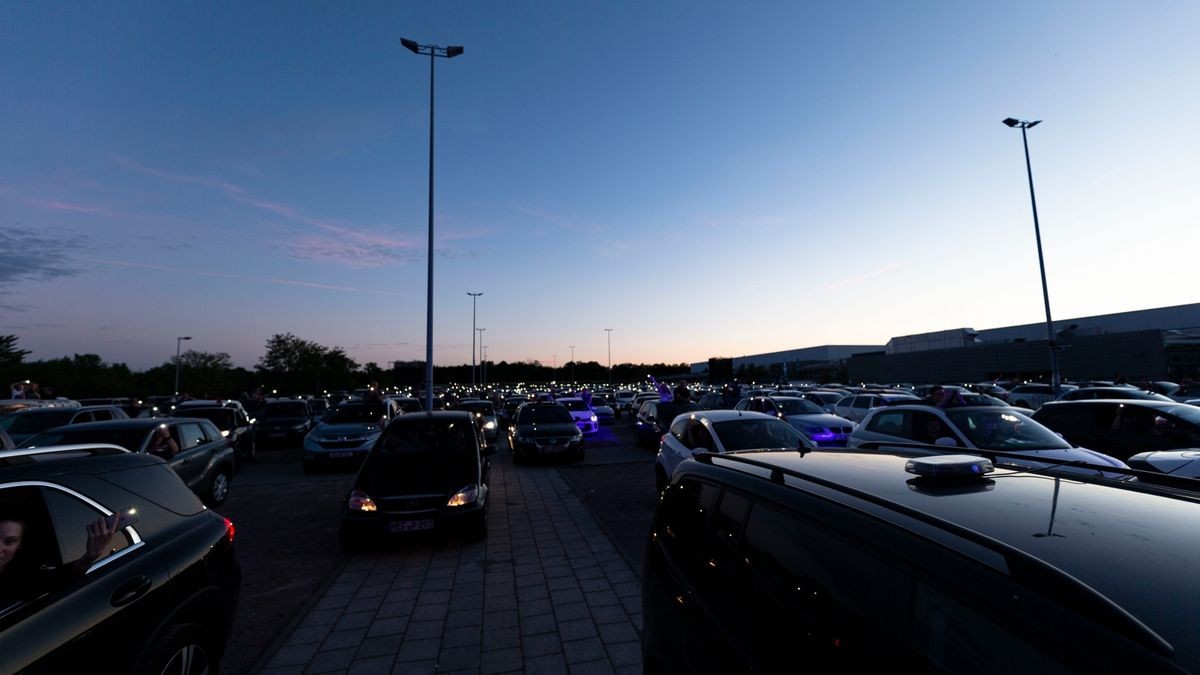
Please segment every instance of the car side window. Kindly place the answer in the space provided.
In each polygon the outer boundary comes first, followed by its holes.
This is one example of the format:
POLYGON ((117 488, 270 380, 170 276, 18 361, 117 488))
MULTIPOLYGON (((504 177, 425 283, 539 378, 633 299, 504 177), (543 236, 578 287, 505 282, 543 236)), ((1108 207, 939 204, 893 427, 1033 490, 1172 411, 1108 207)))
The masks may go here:
POLYGON ((687 439, 687 429, 689 421, 687 418, 681 418, 675 421, 669 431, 669 433, 682 443, 686 445, 690 445, 687 439))
POLYGON ((107 410, 96 410, 92 412, 92 419, 95 421, 105 421, 113 419, 113 416, 111 412, 107 410))
POLYGON ((182 423, 176 426, 177 440, 181 452, 197 447, 207 442, 203 431, 200 425, 195 423, 182 423))
POLYGON ((904 411, 889 411, 876 413, 867 424, 866 430, 879 433, 897 436, 905 436, 907 427, 906 422, 906 417, 904 411))
MULTIPOLYGON (((53 525, 63 564, 78 560, 85 554, 87 541, 87 526, 105 515, 92 506, 71 495, 55 489, 47 488, 42 491, 53 525)), ((112 538, 110 554, 125 548, 132 544, 126 531, 122 531, 112 538)))
POLYGON ((858 396, 853 399, 852 407, 858 409, 866 409, 871 407, 871 397, 867 396, 858 396))
POLYGON ((717 448, 709 430, 699 420, 687 419, 688 431, 690 438, 689 447, 693 449, 706 449, 714 452, 717 448))

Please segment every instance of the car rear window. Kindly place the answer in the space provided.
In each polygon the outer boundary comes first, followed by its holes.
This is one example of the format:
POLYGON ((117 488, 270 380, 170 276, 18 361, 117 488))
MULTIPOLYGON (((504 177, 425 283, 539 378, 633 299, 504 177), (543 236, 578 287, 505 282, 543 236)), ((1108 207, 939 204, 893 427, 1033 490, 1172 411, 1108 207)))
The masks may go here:
POLYGON ((263 417, 303 417, 308 415, 308 409, 305 403, 287 403, 283 404, 269 404, 263 408, 263 417))
POLYGON ((154 463, 141 465, 100 474, 98 476, 154 503, 163 508, 180 515, 191 515, 201 512, 206 508, 200 500, 182 481, 170 466, 164 463, 154 463))
POLYGON ((521 412, 518 421, 521 424, 554 423, 573 423, 574 421, 567 408, 561 405, 552 405, 550 406, 540 406, 524 408, 521 412))
POLYGON ((46 412, 25 412, 13 414, 7 418, 7 425, 0 421, 0 426, 4 426, 10 433, 23 434, 28 434, 63 425, 68 424, 77 411, 68 409, 58 411, 46 412))

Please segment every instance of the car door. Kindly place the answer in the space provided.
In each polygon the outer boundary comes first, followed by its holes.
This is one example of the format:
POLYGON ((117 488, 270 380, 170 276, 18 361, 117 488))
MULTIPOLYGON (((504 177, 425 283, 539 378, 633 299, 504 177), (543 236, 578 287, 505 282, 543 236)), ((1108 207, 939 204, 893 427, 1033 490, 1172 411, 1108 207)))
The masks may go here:
POLYGON ((194 491, 198 489, 204 476, 205 468, 208 462, 209 448, 209 441, 201 425, 197 422, 181 422, 171 426, 172 435, 179 447, 179 452, 168 462, 184 482, 194 491))
MULTIPOLYGON (((53 581, 29 587, 29 594, 0 612, 0 672, 59 673, 80 672, 80 664, 89 663, 94 672, 105 672, 114 660, 128 658, 129 654, 113 654, 114 645, 127 645, 154 626, 166 611, 167 595, 159 590, 170 578, 152 549, 143 544, 135 524, 117 533, 111 543, 112 551, 92 564, 82 576, 43 577, 53 581), (22 658, 37 658, 35 663, 22 662, 22 658)), ((35 515, 29 523, 29 535, 38 539, 39 567, 44 570, 52 566, 64 568, 80 558, 87 544, 87 524, 131 504, 102 505, 79 492, 51 482, 39 482, 9 489, 0 486, 0 497, 17 496, 35 515)))

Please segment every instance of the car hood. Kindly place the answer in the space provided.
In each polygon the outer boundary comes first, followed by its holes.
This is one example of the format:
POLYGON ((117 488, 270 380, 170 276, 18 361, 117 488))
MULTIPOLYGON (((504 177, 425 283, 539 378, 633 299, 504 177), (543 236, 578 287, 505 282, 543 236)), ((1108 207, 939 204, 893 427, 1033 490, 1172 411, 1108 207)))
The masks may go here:
POLYGON ((578 430, 574 422, 552 423, 522 424, 517 426, 517 435, 537 437, 546 437, 553 436, 574 435, 578 430))
POLYGON ((787 416, 787 421, 795 426, 810 428, 826 428, 854 426, 853 421, 833 414, 815 413, 807 413, 809 414, 791 415, 787 416))
POLYGON ((382 430, 380 426, 372 424, 360 423, 347 423, 331 424, 321 423, 316 426, 311 433, 316 436, 355 436, 369 434, 379 434, 382 430))
POLYGON ((431 494, 442 493, 448 496, 466 485, 479 482, 479 463, 468 453, 450 455, 430 453, 374 454, 370 455, 360 470, 355 486, 374 498, 408 494, 431 494))

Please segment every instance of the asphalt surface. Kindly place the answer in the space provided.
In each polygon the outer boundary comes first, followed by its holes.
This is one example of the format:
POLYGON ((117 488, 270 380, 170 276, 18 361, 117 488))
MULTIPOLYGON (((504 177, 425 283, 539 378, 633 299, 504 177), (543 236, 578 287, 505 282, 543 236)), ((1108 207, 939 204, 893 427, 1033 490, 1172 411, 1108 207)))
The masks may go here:
MULTIPOLYGON (((337 532, 341 501, 352 485, 355 469, 306 475, 301 468, 299 448, 259 451, 256 462, 245 465, 234 479, 228 501, 217 511, 233 521, 237 529, 236 544, 243 573, 242 594, 222 669, 226 673, 253 673, 262 667, 261 659, 302 614, 350 558, 338 547, 337 532)), ((633 429, 624 418, 586 438, 587 452, 584 461, 554 465, 570 489, 576 494, 635 573, 640 573, 644 543, 656 499, 653 477, 654 452, 633 446, 633 429)), ((503 433, 495 446, 502 452, 508 452, 503 433)))

